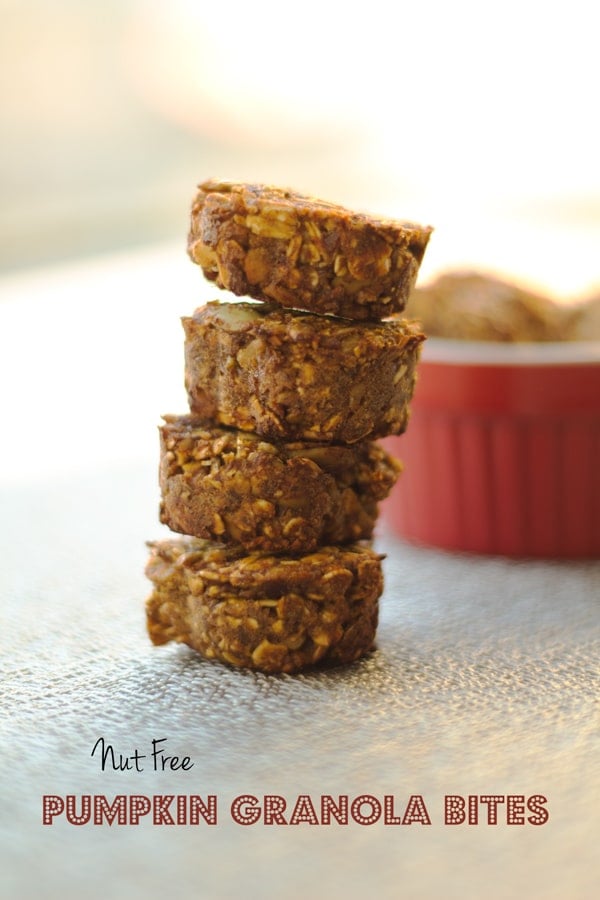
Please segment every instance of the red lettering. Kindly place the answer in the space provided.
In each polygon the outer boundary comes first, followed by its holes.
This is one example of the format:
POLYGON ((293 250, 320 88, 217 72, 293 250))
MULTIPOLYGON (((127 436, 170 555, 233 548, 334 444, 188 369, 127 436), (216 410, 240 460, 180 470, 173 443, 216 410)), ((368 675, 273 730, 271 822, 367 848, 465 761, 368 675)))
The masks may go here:
POLYGON ((423 799, 422 795, 411 795, 406 808, 402 822, 403 825, 409 825, 414 823, 418 823, 427 825, 431 825, 431 821, 423 799))
POLYGON ((63 813, 64 809, 64 801, 60 796, 54 795, 44 795, 42 805, 42 820, 44 825, 53 825, 53 818, 63 813))
POLYGON ((549 813, 545 806, 547 799, 544 795, 532 795, 527 802, 527 809, 534 815, 528 816, 527 820, 530 824, 538 826, 546 823, 549 818, 549 813))
POLYGON ((331 816, 332 814, 338 824, 348 825, 348 795, 339 795, 337 806, 331 795, 322 795, 321 800, 321 818, 322 824, 327 825, 331 824, 331 816))
POLYGON ((108 824, 112 825, 115 819, 119 825, 123 825, 127 824, 126 799, 126 795, 117 795, 111 805, 104 795, 94 795, 94 825, 103 825, 103 818, 105 817, 108 824))
POLYGON ((275 824, 284 825, 288 824, 283 814, 286 808, 286 801, 284 797, 277 795, 264 795, 264 825, 270 825, 275 824))
POLYGON ((359 824, 364 825, 370 825, 374 823, 380 818, 382 810, 381 805, 377 799, 370 795, 360 795, 352 802, 350 810, 352 818, 359 824), (363 806, 370 807, 370 812, 365 815, 362 811, 363 806))
POLYGON ((402 818, 395 815, 394 796, 390 795, 384 795, 384 825, 402 825, 402 818))
POLYGON ((169 811, 169 806, 174 798, 173 795, 155 795, 153 798, 153 825, 174 825, 175 822, 169 811))
POLYGON ((524 812, 525 808, 525 799, 523 795, 507 795, 507 825, 523 825, 525 822, 524 812))
POLYGON ((501 803, 505 803, 505 797, 502 795, 480 795, 480 802, 486 804, 488 808, 487 823, 489 825, 497 825, 497 806, 501 803))
POLYGON ((477 795, 468 795, 468 824, 473 825, 478 824, 478 799, 477 795))
POLYGON ((241 825, 251 825, 256 823, 260 817, 261 813, 258 799, 252 795, 242 795, 234 799, 231 805, 231 815, 235 822, 241 825))
POLYGON ((66 800, 66 816, 67 820, 70 824, 80 826, 88 823, 91 816, 91 799, 90 795, 81 795, 81 814, 76 813, 76 805, 77 799, 75 795, 67 795, 66 800))
POLYGON ((196 795, 191 795, 189 799, 190 805, 190 824, 194 825, 198 825, 200 821, 200 815, 207 824, 212 825, 217 825, 217 795, 208 795, 206 804, 200 796, 196 795))
POLYGON ((302 822, 306 822, 312 825, 318 825, 319 822, 310 797, 307 795, 300 795, 297 800, 292 813, 289 824, 293 826, 302 822))
POLYGON ((129 825, 138 825, 140 817, 149 814, 151 807, 151 803, 148 797, 144 795, 131 795, 129 798, 129 825))
POLYGON ((465 802, 463 797, 459 795, 446 795, 444 805, 444 823, 447 825, 458 825, 463 823, 465 819, 465 802))

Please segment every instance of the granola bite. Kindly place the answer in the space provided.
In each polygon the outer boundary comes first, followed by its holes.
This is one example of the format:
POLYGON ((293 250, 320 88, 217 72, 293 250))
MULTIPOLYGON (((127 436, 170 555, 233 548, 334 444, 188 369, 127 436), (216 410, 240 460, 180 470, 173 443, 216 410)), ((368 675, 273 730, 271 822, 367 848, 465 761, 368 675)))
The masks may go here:
POLYGON ((402 311, 414 283, 432 231, 431 227, 353 212, 337 205, 291 191, 264 185, 240 184, 210 180, 201 184, 192 206, 188 250, 190 258, 200 265, 206 278, 237 295, 276 303, 281 306, 363 320, 384 318, 402 311))
POLYGON ((155 646, 174 641, 187 644, 207 659, 271 673, 292 673, 317 664, 337 665, 352 662, 368 652, 373 646, 378 616, 378 602, 383 586, 381 556, 366 546, 357 544, 346 547, 323 547, 311 554, 295 557, 279 557, 263 554, 246 555, 235 545, 226 546, 192 538, 151 542, 146 574, 154 586, 146 606, 148 633, 155 646))
POLYGON ((565 339, 573 341, 600 341, 600 293, 581 301, 570 308, 570 318, 566 332, 565 339))
POLYGON ((227 543, 235 541, 249 551, 308 552, 323 544, 343 544, 371 537, 378 512, 378 502, 389 494, 400 472, 400 464, 375 442, 362 442, 349 446, 303 442, 277 444, 265 441, 255 434, 230 429, 188 416, 166 416, 160 431, 160 479, 161 495, 160 521, 179 533, 227 543))
POLYGON ((429 336, 457 339, 502 342, 537 342, 560 341, 566 338, 572 314, 568 307, 562 306, 549 298, 524 289, 514 283, 476 271, 451 271, 443 274, 429 284, 416 288, 408 302, 408 312, 421 322, 424 330, 429 336))
POLYGON ((214 300, 182 320, 185 333, 185 382, 191 411, 198 416, 274 439, 349 443, 401 433, 406 429, 415 381, 415 370, 424 336, 415 324, 404 320, 359 323, 292 310, 282 310, 272 304, 246 302, 222 304, 214 300))

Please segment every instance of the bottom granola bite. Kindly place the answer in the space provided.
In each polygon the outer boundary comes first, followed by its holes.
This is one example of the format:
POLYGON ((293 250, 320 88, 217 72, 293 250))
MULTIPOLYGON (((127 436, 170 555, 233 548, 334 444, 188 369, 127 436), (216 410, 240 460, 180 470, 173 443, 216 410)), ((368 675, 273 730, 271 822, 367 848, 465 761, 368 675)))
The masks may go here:
POLYGON ((183 538, 151 542, 146 574, 154 586, 146 606, 148 632, 153 643, 158 645, 173 641, 185 643, 206 658, 270 673, 290 673, 319 664, 336 665, 352 662, 372 649, 378 620, 378 601, 383 588, 382 556, 366 545, 330 546, 302 556, 284 557, 260 553, 245 555, 242 549, 234 545, 222 545, 199 539, 183 538))

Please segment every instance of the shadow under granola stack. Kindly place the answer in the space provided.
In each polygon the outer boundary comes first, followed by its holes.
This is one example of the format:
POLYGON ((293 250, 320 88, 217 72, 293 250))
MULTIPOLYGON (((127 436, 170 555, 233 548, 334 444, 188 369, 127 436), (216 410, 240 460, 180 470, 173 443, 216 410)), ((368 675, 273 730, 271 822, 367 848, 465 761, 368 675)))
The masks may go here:
POLYGON ((201 185, 193 205, 188 251, 210 281, 246 301, 210 302, 182 321, 185 333, 185 381, 190 407, 188 415, 165 416, 160 432, 160 521, 182 537, 152 542, 146 572, 154 587, 147 604, 148 633, 156 645, 179 640, 209 659, 268 672, 293 672, 319 664, 335 665, 354 661, 373 647, 383 583, 381 557, 370 545, 380 501, 389 494, 400 472, 400 464, 386 453, 376 439, 406 430, 422 335, 414 324, 398 317, 412 289, 432 228, 370 217, 312 198, 271 187, 210 181, 201 185))

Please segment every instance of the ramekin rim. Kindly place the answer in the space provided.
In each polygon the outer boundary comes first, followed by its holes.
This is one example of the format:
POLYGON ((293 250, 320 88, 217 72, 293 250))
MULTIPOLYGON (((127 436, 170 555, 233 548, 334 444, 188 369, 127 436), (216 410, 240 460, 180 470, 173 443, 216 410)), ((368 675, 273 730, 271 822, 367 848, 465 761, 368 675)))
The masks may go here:
POLYGON ((428 337, 423 345, 420 362, 442 364, 530 366, 543 365, 600 365, 600 341, 528 342, 510 343, 486 341, 476 341, 428 337))

